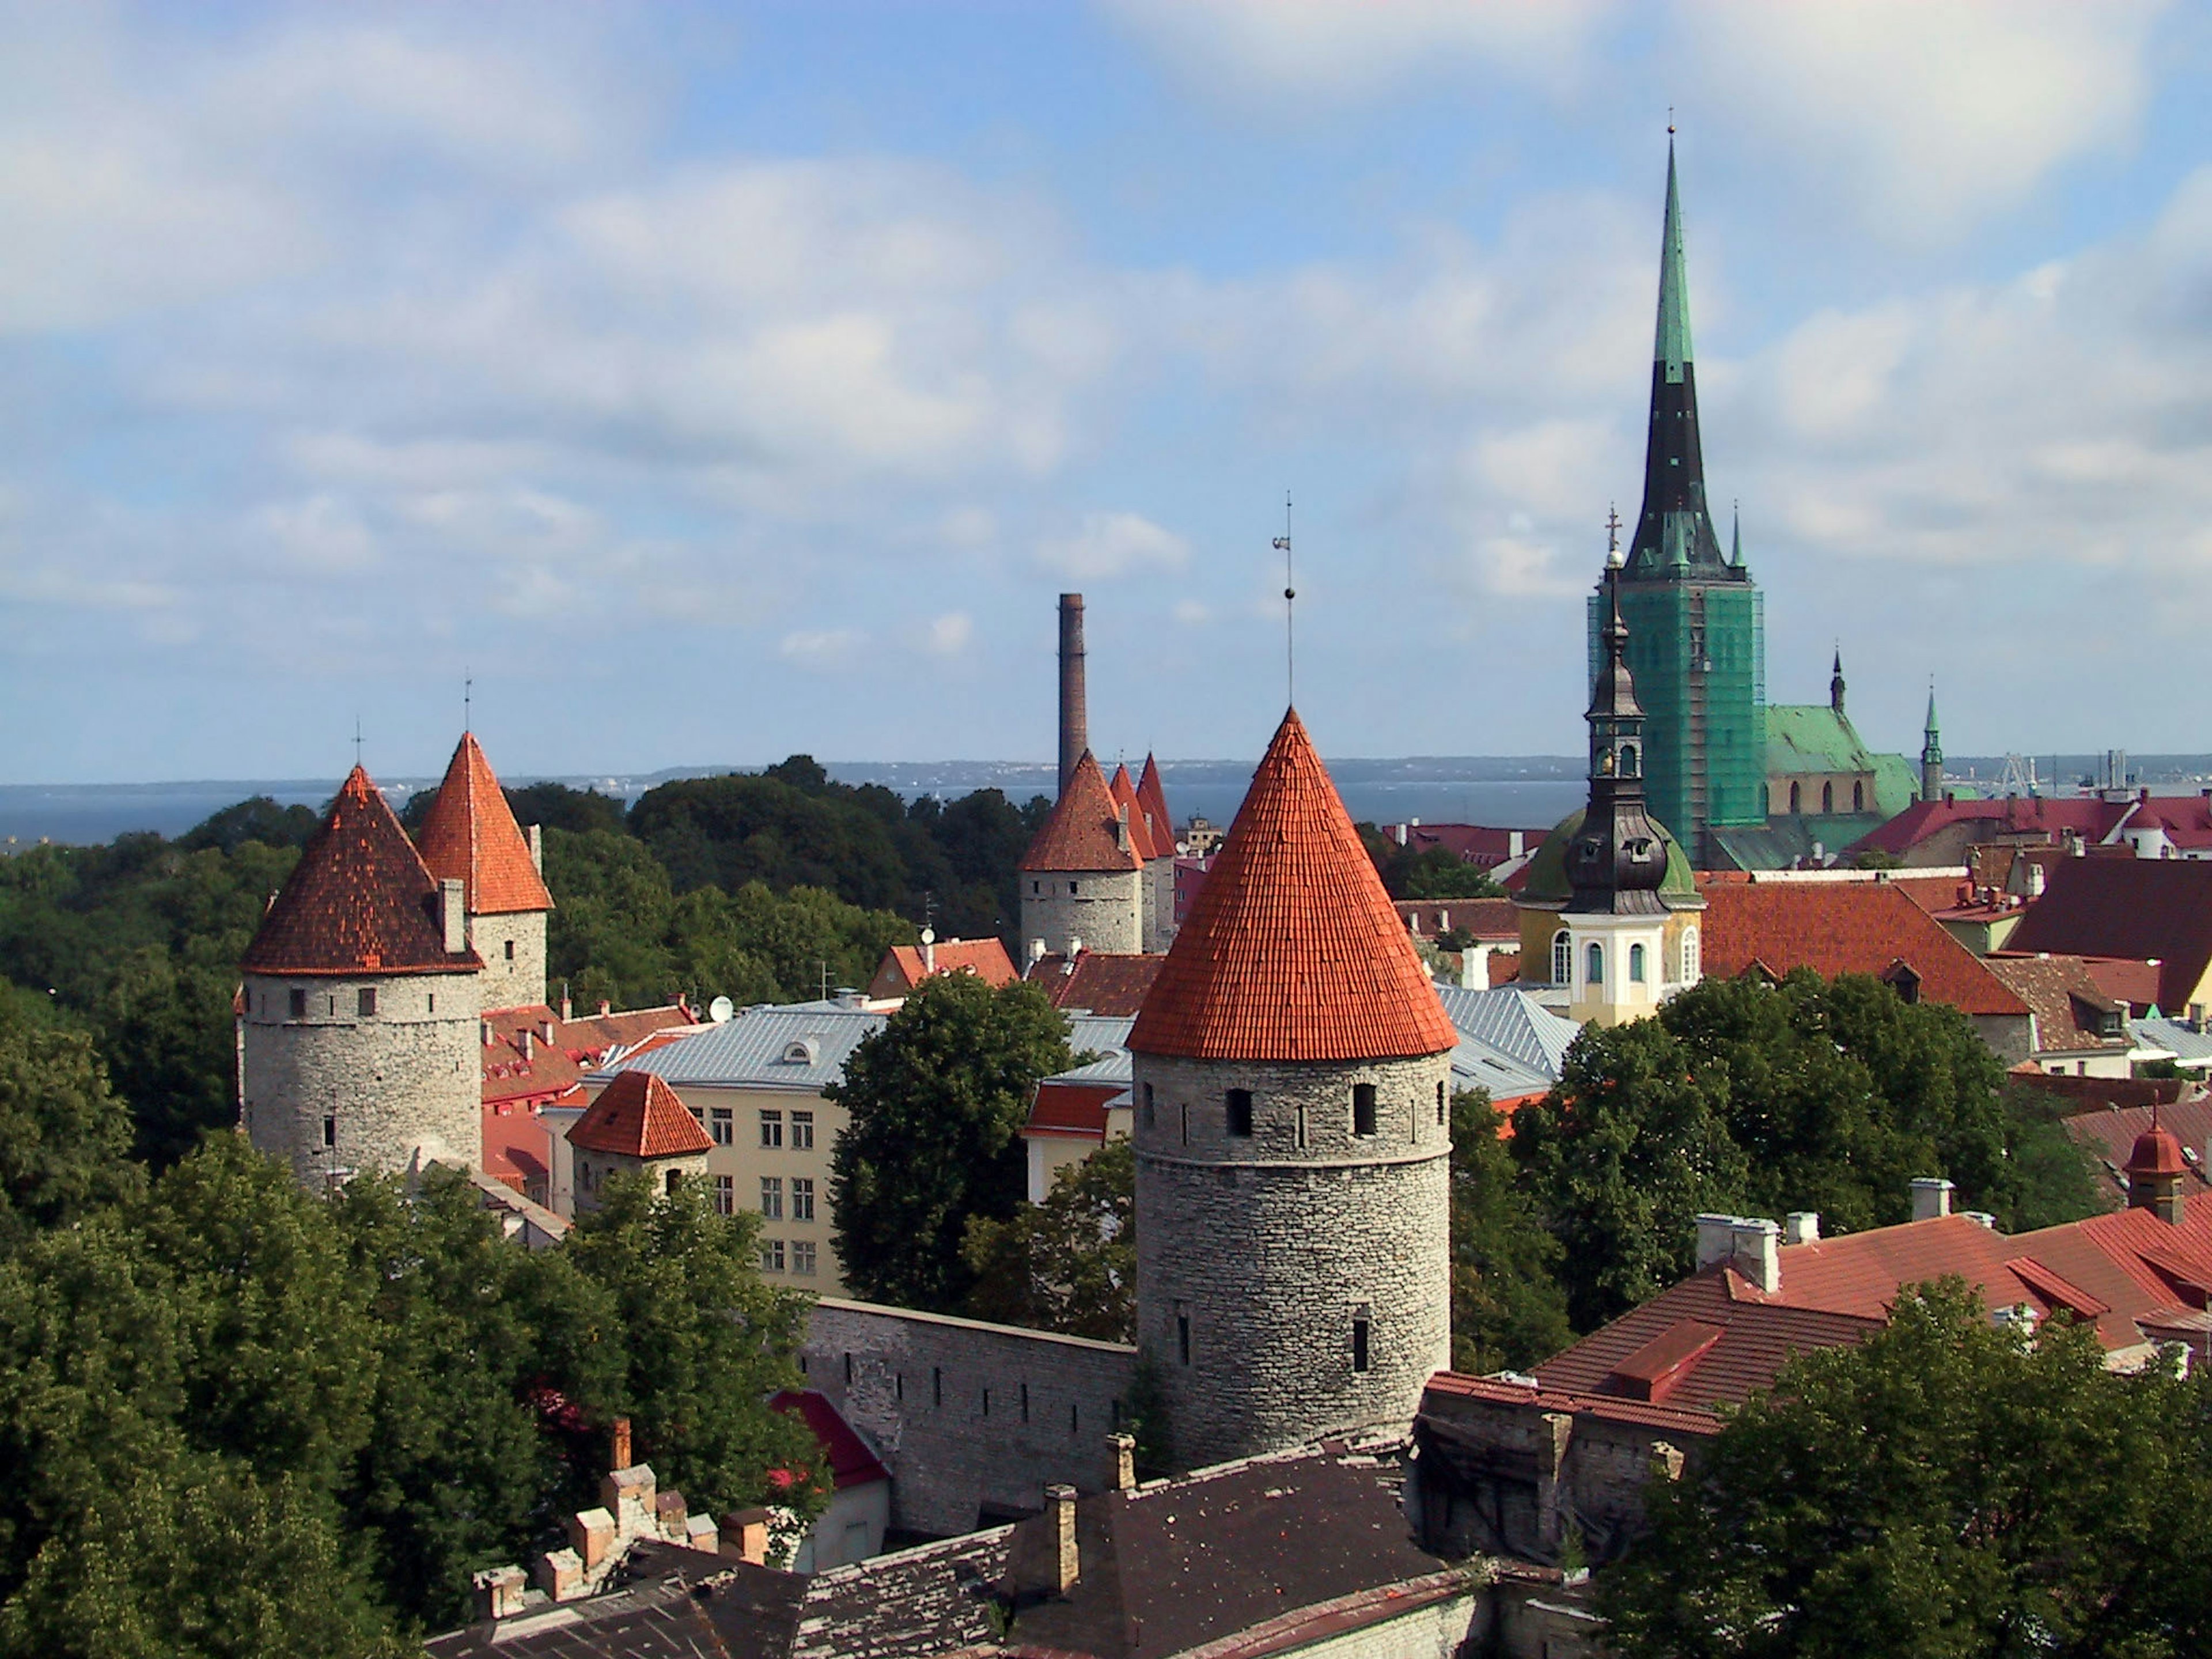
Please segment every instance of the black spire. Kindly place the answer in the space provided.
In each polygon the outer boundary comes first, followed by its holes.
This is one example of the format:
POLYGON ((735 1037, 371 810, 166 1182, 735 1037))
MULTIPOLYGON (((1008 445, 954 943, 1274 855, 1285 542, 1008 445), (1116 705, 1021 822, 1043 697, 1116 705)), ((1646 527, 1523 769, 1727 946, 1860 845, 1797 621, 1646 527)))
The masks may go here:
POLYGON ((1831 691, 1831 706, 1832 710, 1840 714, 1844 710, 1845 683, 1840 660, 1839 644, 1836 649, 1832 670, 1831 691))
POLYGON ((1668 865, 1665 843, 1646 813, 1643 775, 1643 714, 1625 657, 1629 635, 1620 609, 1620 556, 1617 545, 1609 550, 1604 586, 1608 617, 1601 635, 1605 653, 1585 718, 1589 726, 1589 797, 1583 822, 1566 850, 1566 872, 1572 894, 1566 909, 1581 913, 1656 914, 1666 908, 1657 896, 1668 865))
POLYGON ((1641 579, 1740 574, 1723 556, 1708 512, 1694 383, 1684 244, 1673 145, 1670 137, 1661 275, 1644 497, 1627 563, 1631 576, 1641 579))

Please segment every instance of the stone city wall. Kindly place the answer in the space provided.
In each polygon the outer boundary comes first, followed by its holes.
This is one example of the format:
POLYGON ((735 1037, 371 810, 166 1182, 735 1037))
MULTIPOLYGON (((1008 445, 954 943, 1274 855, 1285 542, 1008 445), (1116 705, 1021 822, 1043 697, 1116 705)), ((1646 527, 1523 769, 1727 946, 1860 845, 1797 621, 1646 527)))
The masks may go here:
POLYGON ((940 1537, 969 1532, 982 1522, 1041 1511, 1045 1485, 1064 1482, 1085 1493, 1107 1490, 1115 1475, 1108 1436, 1121 1427, 1133 1376, 1136 1352, 1129 1346, 834 1298, 823 1298, 812 1309, 801 1355, 807 1386, 823 1394, 876 1449, 893 1477, 893 1527, 940 1537))
POLYGON ((309 980, 247 975, 243 1022, 242 1121, 256 1148, 289 1162, 302 1182, 319 1182, 334 1172, 404 1170, 419 1149, 482 1165, 480 1007, 476 973, 309 980), (367 988, 377 994, 374 1014, 360 1013, 360 993, 367 988), (290 996, 295 988, 306 994, 305 1014, 292 1018, 290 996), (335 1145, 325 1146, 325 1118, 334 1119, 335 1145))
POLYGON ((471 916, 467 924, 470 942, 485 963, 482 977, 483 1006, 489 1010, 545 1003, 547 987, 547 916, 541 911, 471 916), (512 960, 507 955, 507 945, 514 947, 512 960))
POLYGON ((1449 1073, 1443 1056, 1364 1063, 1204 1063, 1136 1054, 1135 1065, 1139 1344, 1159 1368, 1176 1462, 1190 1467, 1291 1447, 1348 1427, 1412 1422, 1429 1376, 1449 1364, 1449 1130, 1437 1121, 1437 1088, 1449 1073), (1253 1095, 1251 1136, 1227 1133, 1226 1091, 1248 1088, 1253 1095), (1360 1083, 1376 1088, 1376 1133, 1354 1135, 1352 1091, 1360 1083), (1358 1369, 1358 1328, 1364 1326, 1366 1370, 1358 1369))

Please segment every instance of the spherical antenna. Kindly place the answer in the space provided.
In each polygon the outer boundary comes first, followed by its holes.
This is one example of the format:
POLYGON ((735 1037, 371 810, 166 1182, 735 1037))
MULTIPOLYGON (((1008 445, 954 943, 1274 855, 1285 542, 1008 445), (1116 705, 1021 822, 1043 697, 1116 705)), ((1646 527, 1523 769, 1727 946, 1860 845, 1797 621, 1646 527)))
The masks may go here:
POLYGON ((925 925, 920 934, 920 943, 924 945, 933 945, 937 939, 933 927, 925 925))
POLYGON ((732 999, 726 995, 717 995, 709 1006, 708 1015, 711 1021, 717 1024, 726 1023, 732 1018, 736 1007, 732 999))

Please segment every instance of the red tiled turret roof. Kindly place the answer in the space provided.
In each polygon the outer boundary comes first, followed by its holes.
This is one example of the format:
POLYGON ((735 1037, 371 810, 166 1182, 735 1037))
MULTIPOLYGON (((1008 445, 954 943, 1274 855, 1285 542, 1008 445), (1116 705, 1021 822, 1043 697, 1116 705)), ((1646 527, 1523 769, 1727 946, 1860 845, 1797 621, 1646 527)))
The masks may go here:
POLYGON ((464 880, 467 910, 471 915, 521 913, 550 910, 553 903, 498 781, 473 734, 465 732, 416 839, 422 860, 436 877, 464 880))
POLYGON ((1109 785, 1109 794, 1118 810, 1126 812, 1130 822, 1132 847, 1140 860, 1148 861, 1160 855, 1146 823, 1135 782, 1131 777, 1125 763, 1118 763, 1116 771, 1109 785))
POLYGON ((1134 870, 1143 866, 1133 837, 1124 845, 1117 831, 1118 816, 1115 804, 1096 759, 1085 750, 1048 820, 1039 831, 1018 866, 1023 871, 1085 872, 1134 870))
POLYGON ((1211 1060, 1355 1060, 1428 1055, 1453 1048, 1458 1038, 1295 709, 1287 713, 1130 1033, 1127 1048, 1143 1053, 1211 1060))
POLYGON ((713 1143, 707 1132, 666 1082, 655 1074, 640 1071, 622 1072, 605 1086, 580 1119, 567 1133, 571 1146, 642 1159, 688 1156, 710 1152, 713 1143))
POLYGON ((2127 1175, 2149 1177, 2178 1177, 2187 1172, 2179 1139, 2154 1121, 2153 1127, 2137 1138, 2125 1167, 2127 1175))
POLYGON ((1154 857, 1173 857, 1176 850, 1172 819, 1164 799, 1164 787, 1156 758, 1148 753, 1137 787, 1137 801, 1145 828, 1152 842, 1154 857))
POLYGON ((477 971, 483 964, 471 949, 450 955, 445 949, 441 889, 375 786, 358 764, 340 788, 329 813, 265 915, 240 965, 245 972, 283 975, 353 975, 477 971))

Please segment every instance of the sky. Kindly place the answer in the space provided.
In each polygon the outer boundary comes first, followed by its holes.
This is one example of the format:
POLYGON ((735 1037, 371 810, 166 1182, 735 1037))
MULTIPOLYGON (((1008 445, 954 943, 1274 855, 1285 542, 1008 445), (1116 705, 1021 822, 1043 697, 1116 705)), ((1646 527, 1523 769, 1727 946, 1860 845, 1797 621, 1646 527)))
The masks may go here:
POLYGON ((473 681, 473 725, 504 773, 574 775, 779 759, 1049 758, 1057 592, 1087 595, 1092 740, 1103 756, 1256 757, 1285 702, 1279 536, 1288 494, 1297 565, 1297 702, 1325 754, 1576 753, 1586 696, 1581 605, 1604 559, 1606 512, 1638 501, 1669 116, 1678 144, 1708 483, 1766 594, 1769 698, 1818 702, 1839 644, 1862 733, 1912 753, 1932 676, 1949 752, 2201 750, 2212 534, 2212 9, 2134 0, 1462 3, 1439 0, 883 0, 755 4, 0 6, 0 783, 335 775, 353 757, 392 776, 440 770, 473 681))

